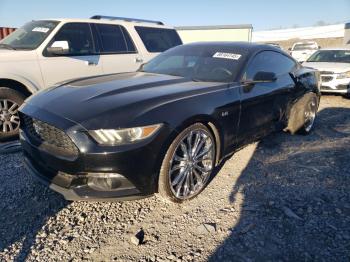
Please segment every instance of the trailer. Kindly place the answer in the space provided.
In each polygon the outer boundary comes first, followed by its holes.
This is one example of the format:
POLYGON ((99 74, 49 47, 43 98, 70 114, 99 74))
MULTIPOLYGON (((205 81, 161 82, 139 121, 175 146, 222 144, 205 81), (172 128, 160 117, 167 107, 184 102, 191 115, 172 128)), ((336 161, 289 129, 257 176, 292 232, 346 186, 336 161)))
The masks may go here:
POLYGON ((225 25, 203 26, 185 26, 175 27, 181 38, 184 43, 188 43, 204 41, 244 41, 251 42, 252 38, 252 34, 253 28, 251 24, 242 24, 240 25, 225 25))
POLYGON ((16 30, 16 28, 2 27, 0 27, 0 40, 4 38, 16 30))

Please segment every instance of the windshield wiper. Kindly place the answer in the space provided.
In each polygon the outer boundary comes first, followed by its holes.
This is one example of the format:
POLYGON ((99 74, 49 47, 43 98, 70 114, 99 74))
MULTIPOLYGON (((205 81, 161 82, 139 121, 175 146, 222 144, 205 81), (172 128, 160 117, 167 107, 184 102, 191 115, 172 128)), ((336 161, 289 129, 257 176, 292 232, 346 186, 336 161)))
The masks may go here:
POLYGON ((15 50, 17 49, 12 46, 7 44, 0 43, 0 48, 3 48, 11 50, 15 50))

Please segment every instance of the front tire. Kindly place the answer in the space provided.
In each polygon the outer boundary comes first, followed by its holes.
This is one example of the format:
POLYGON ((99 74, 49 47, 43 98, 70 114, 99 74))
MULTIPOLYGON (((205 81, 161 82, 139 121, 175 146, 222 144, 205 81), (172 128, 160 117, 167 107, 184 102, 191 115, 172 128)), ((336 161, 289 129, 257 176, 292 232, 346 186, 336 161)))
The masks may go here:
POLYGON ((307 93, 299 100, 293 105, 290 112, 290 116, 288 121, 288 125, 287 129, 289 130, 291 134, 296 134, 296 133, 304 135, 308 135, 312 131, 318 108, 318 99, 315 93, 307 93))
POLYGON ((195 197, 204 189, 208 182, 215 165, 216 147, 214 136, 206 126, 200 123, 196 123, 185 129, 177 136, 169 147, 163 160, 160 172, 158 184, 159 188, 158 189, 159 193, 164 199, 179 203, 189 200, 195 197))
POLYGON ((0 141, 5 141, 13 139, 17 137, 19 132, 20 121, 18 113, 18 109, 23 103, 25 99, 24 95, 10 88, 6 87, 0 87, 0 141))

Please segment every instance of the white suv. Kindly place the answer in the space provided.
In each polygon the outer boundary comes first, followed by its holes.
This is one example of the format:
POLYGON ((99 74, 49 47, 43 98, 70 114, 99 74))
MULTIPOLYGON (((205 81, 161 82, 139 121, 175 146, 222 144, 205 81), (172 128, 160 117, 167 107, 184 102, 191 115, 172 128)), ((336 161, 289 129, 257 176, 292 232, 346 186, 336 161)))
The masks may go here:
POLYGON ((54 19, 33 21, 26 24, 0 42, 0 141, 8 139, 17 135, 19 126, 18 108, 23 102, 25 98, 41 89, 49 87, 61 82, 77 78, 116 73, 136 71, 142 63, 146 62, 159 53, 183 43, 174 28, 164 26, 162 22, 127 18, 100 16, 94 16, 89 19, 54 19))
POLYGON ((303 62, 305 61, 314 53, 320 48, 316 42, 312 41, 308 41, 306 42, 300 42, 294 43, 291 49, 289 49, 290 51, 290 55, 294 58, 299 62, 303 62))

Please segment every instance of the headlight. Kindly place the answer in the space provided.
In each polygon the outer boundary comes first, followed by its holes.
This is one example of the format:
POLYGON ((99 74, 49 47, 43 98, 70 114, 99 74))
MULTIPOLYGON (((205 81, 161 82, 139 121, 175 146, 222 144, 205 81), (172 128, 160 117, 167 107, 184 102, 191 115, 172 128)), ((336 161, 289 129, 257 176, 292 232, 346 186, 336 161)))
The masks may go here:
POLYGON ((339 79, 350 78, 350 71, 349 71, 342 73, 338 74, 337 79, 339 79))
POLYGON ((162 124, 152 125, 148 126, 131 128, 121 129, 108 129, 94 130, 88 132, 99 144, 106 145, 112 145, 110 146, 116 145, 127 144, 142 140, 147 138, 151 136, 161 128, 162 124))

